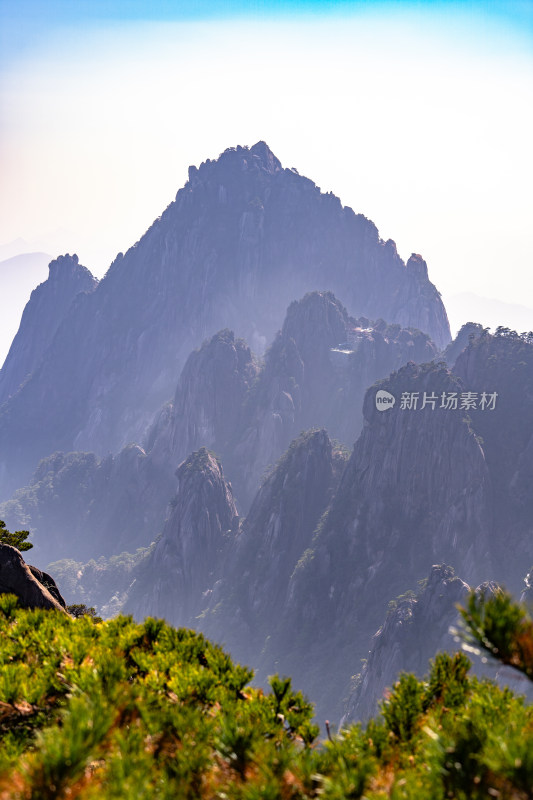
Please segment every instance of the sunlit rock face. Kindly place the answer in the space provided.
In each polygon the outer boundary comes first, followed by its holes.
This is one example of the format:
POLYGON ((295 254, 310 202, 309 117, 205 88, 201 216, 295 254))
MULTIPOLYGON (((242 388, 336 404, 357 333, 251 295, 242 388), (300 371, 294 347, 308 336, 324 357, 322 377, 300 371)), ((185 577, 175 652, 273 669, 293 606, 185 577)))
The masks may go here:
POLYGON ((102 455, 142 438, 156 410, 173 395, 177 375, 190 351, 218 330, 230 327, 258 352, 273 337, 290 302, 308 291, 327 288, 343 299, 350 313, 425 330, 440 348, 450 339, 445 309, 420 257, 412 257, 406 265, 399 257, 393 242, 382 242, 374 223, 344 207, 333 194, 325 194, 310 180, 284 168, 263 141, 250 148, 230 148, 217 159, 190 169, 189 179, 165 212, 126 254, 119 254, 94 291, 78 295, 42 355, 39 368, 9 401, 0 416, 0 439, 2 494, 23 484, 40 458, 58 450, 90 450, 102 455))
POLYGON ((65 603, 52 577, 36 568, 26 564, 21 554, 17 548, 4 544, 0 544, 0 594, 14 594, 18 599, 19 605, 24 608, 54 609, 61 611, 66 611, 65 603))

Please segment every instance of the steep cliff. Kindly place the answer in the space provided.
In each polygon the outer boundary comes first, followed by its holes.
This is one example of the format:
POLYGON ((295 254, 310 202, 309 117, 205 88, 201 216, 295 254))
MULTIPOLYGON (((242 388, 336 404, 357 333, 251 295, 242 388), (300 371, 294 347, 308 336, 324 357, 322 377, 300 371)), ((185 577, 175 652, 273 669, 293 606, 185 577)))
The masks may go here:
POLYGON ((455 376, 441 364, 418 366, 411 363, 372 387, 366 394, 363 411, 366 423, 328 510, 290 580, 286 605, 278 628, 268 646, 280 655, 278 667, 297 676, 310 695, 318 700, 318 710, 336 707, 331 687, 347 680, 347 667, 366 655, 362 644, 380 626, 386 599, 414 588, 434 563, 452 563, 471 586, 491 579, 519 592, 525 565, 533 562, 531 499, 533 407, 533 344, 528 337, 501 330, 496 337, 483 332, 471 341, 456 360, 455 376), (331 683, 323 684, 323 674, 331 675, 331 683))
POLYGON ((98 283, 88 269, 79 264, 77 255, 66 254, 50 262, 48 279, 33 290, 23 313, 19 328, 0 373, 0 405, 18 390, 20 386, 39 366, 44 352, 50 345, 56 332, 72 301, 79 292, 91 292, 98 283))
POLYGON ((217 159, 189 169, 189 180, 163 214, 125 255, 119 254, 94 292, 78 294, 58 329, 38 368, 0 413, 0 496, 21 485, 41 458, 57 450, 93 450, 99 455, 117 451, 129 441, 140 441, 153 414, 172 394, 177 374, 191 349, 219 329, 230 327, 240 336, 244 334, 255 350, 273 336, 291 299, 324 285, 346 300, 349 312, 425 330, 440 347, 449 341, 449 326, 439 294, 428 278, 424 261, 413 255, 405 265, 392 242, 382 242, 373 223, 343 206, 335 195, 322 193, 312 181, 284 168, 262 141, 249 149, 240 147, 226 151, 217 159))
MULTIPOLYGON (((465 633, 458 607, 465 607, 467 597, 472 588, 455 575, 451 567, 438 565, 433 567, 428 578, 421 582, 421 587, 417 593, 411 591, 391 602, 385 621, 373 637, 370 650, 360 672, 352 678, 350 692, 344 708, 341 726, 345 727, 356 722, 364 722, 378 713, 380 703, 393 687, 401 672, 411 672, 420 677, 427 674, 430 661, 441 651, 453 653, 464 647, 471 662, 471 674, 497 682, 502 688, 507 687, 518 695, 523 695, 528 703, 533 702, 533 687, 518 671, 481 652, 465 642, 465 633)), ((474 592, 490 597, 502 590, 496 582, 486 581, 476 588, 474 592)))
POLYGON ((271 643, 285 672, 296 674, 312 697, 320 697, 319 709, 339 707, 333 687, 346 684, 350 667, 365 655, 364 643, 381 624, 387 600, 416 585, 436 562, 455 563, 469 581, 477 583, 491 575, 490 531, 491 485, 484 454, 463 412, 420 406, 415 410, 401 407, 401 393, 419 392, 421 405, 424 392, 437 396, 460 391, 460 384, 443 365, 408 365, 367 391, 364 404, 365 425, 328 510, 290 580, 283 616, 271 643), (394 396, 398 401, 386 411, 377 410, 376 397, 378 390, 394 396), (324 685, 323 674, 329 674, 332 680, 324 685))
POLYGON ((177 625, 197 626, 195 618, 207 603, 206 599, 223 561, 225 552, 233 539, 238 521, 237 512, 230 485, 225 481, 221 465, 214 455, 202 447, 186 459, 177 470, 178 487, 171 511, 160 538, 149 557, 144 562, 129 595, 125 609, 141 618, 147 615, 161 616, 177 625))
MULTIPOLYGON (((435 563, 452 563, 470 585, 494 579, 514 589, 512 576, 524 573, 523 565, 533 563, 527 483, 531 443, 519 433, 523 424, 531 431, 531 341, 505 332, 494 337, 483 333, 468 344, 455 363, 461 379, 441 363, 407 364, 365 392, 363 430, 347 463, 323 430, 311 431, 296 439, 263 482, 246 518, 235 525, 233 500, 215 462, 204 455, 186 481, 182 476, 174 512, 151 559, 145 559, 128 606, 140 617, 149 612, 200 628, 224 643, 256 669, 259 680, 275 671, 294 675, 317 704, 318 718, 342 716, 342 693, 385 615, 389 599, 416 587, 435 563), (500 496, 509 516, 506 524, 493 499, 500 496), (201 541, 208 558, 199 557, 196 542, 201 541), (495 393, 495 405, 482 401, 483 391, 488 399, 495 393)), ((434 571, 415 604, 404 597, 384 626, 393 648, 387 655, 384 639, 376 640, 375 658, 384 662, 365 683, 372 703, 407 652, 418 625, 425 630, 419 658, 446 642, 438 618, 447 614, 441 603, 466 589, 445 569, 434 571)), ((309 337, 299 338, 298 325, 287 338, 277 337, 280 356, 266 364, 246 397, 256 411, 261 407, 254 394, 270 371, 266 387, 294 375, 305 386, 306 343, 320 362, 321 339, 312 337, 312 330, 324 329, 324 354, 350 348, 329 346, 349 322, 332 296, 319 294, 292 308, 309 316, 309 337)), ((372 337, 375 327, 358 325, 359 333, 372 337)), ((293 407, 301 414, 304 391, 293 407)), ((320 374, 328 375, 323 361, 320 374)))
POLYGON ((455 363, 458 357, 472 341, 482 335, 486 331, 481 324, 470 322, 466 322, 461 328, 452 342, 450 342, 442 354, 442 358, 447 363, 449 367, 453 369, 455 363))
POLYGON ((279 654, 270 652, 267 645, 271 633, 275 631, 286 603, 290 578, 302 553, 310 545, 313 533, 337 486, 348 455, 333 446, 325 430, 313 430, 301 434, 291 445, 263 482, 228 552, 226 562, 218 569, 218 576, 199 624, 202 630, 222 641, 241 657, 253 665, 261 679, 272 673, 274 664, 279 654))
POLYGON ((358 721, 366 721, 378 712, 380 701, 384 698, 386 690, 391 688, 402 671, 422 676, 427 673, 429 661, 440 651, 455 652, 460 646, 450 628, 457 627, 459 616, 456 604, 464 602, 471 587, 455 575, 453 568, 443 565, 435 565, 418 593, 410 592, 392 602, 384 623, 373 636, 370 651, 363 664, 361 672, 352 679, 352 688, 344 710, 341 725, 346 726, 358 721))
POLYGON ((480 438, 491 478, 492 494, 492 537, 490 546, 499 571, 495 578, 516 593, 520 592, 525 567, 533 562, 533 496, 531 490, 533 475, 533 337, 529 334, 522 337, 507 329, 500 329, 495 336, 485 333, 470 344, 457 359, 454 370, 476 399, 475 407, 469 411, 472 428, 480 438), (488 400, 488 404, 483 411, 483 392, 488 400))
POLYGON ((191 353, 180 376, 173 401, 165 405, 156 416, 142 448, 130 444, 117 455, 99 459, 95 454, 81 453, 57 454, 43 461, 27 487, 20 489, 0 507, 9 524, 30 528, 40 555, 48 560, 74 558, 78 561, 112 555, 149 545, 161 529, 175 484, 174 469, 189 454, 203 445, 217 452, 232 483, 241 514, 247 512, 266 469, 276 462, 294 437, 305 427, 327 427, 333 436, 351 444, 362 426, 362 402, 367 385, 410 359, 423 361, 435 356, 436 348, 425 333, 349 317, 341 303, 329 292, 313 292, 289 306, 284 324, 261 365, 245 343, 228 330, 220 331, 191 353))
POLYGON ((179 378, 173 402, 165 406, 157 416, 147 436, 146 448, 157 463, 177 465, 189 454, 203 446, 213 449, 218 453, 226 453, 242 422, 242 410, 246 396, 259 370, 257 363, 249 348, 243 340, 235 339, 233 332, 223 329, 190 355, 179 378))
POLYGON ((436 348, 427 335, 415 330, 387 324, 382 320, 373 323, 366 318, 355 319, 349 316, 345 308, 331 292, 311 292, 289 306, 283 326, 266 354, 264 365, 246 400, 238 433, 231 452, 227 453, 227 462, 237 494, 247 508, 253 498, 265 468, 274 463, 300 431, 315 427, 325 427, 330 435, 349 445, 357 438, 362 426, 362 404, 366 388, 376 380, 411 360, 420 362, 429 361, 437 355, 436 348))

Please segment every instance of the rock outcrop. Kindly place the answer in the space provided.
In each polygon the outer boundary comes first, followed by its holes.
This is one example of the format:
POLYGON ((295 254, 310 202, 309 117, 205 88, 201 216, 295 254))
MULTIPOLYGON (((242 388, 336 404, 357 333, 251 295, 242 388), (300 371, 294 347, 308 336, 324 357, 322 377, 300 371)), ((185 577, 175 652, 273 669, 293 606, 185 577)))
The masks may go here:
POLYGON ((524 569, 533 562, 533 496, 531 490, 533 475, 533 337, 529 334, 522 336, 506 329, 500 329, 495 336, 484 333, 470 343, 457 359, 454 371, 462 380, 465 388, 476 395, 476 407, 469 411, 472 428, 480 438, 491 480, 491 529, 493 533, 489 546, 499 570, 493 577, 518 595, 522 586, 524 569), (489 401, 483 411, 483 392, 489 401), (496 399, 492 406, 491 396, 496 399))
POLYGON ((286 607, 270 646, 280 655, 281 671, 295 675, 306 691, 318 700, 318 710, 338 708, 338 695, 333 688, 348 684, 350 668, 365 655, 364 645, 382 622, 388 600, 416 584, 436 562, 456 563, 467 580, 476 584, 491 574, 490 531, 491 483, 482 448, 463 413, 429 407, 414 409, 401 408, 402 392, 419 392, 421 404, 424 392, 438 396, 460 390, 460 382, 442 365, 408 365, 367 391, 364 404, 365 425, 341 479, 338 490, 317 529, 310 548, 302 557, 290 580, 286 607), (395 406, 381 412, 376 407, 376 392, 386 392, 397 398, 395 406), (321 678, 326 673, 331 679, 325 687, 321 678))
POLYGON ((27 565, 18 549, 7 544, 0 544, 0 594, 10 593, 16 595, 21 606, 25 608, 34 608, 51 609, 66 611, 65 603, 59 592, 55 583, 51 577, 34 567, 27 565))
POLYGON ((246 509, 254 496, 265 468, 274 463, 302 430, 324 427, 331 436, 351 446, 362 428, 362 405, 365 391, 370 384, 411 360, 421 362, 429 361, 437 355, 437 350, 427 335, 418 331, 387 324, 382 320, 372 322, 366 318, 353 319, 332 292, 311 292, 289 306, 283 326, 266 354, 264 365, 243 409, 240 431, 232 450, 225 459, 238 496, 246 509))
POLYGON ((0 373, 0 405, 12 395, 16 394, 20 386, 39 366, 44 353, 51 343, 74 298, 81 292, 92 292, 98 283, 88 269, 79 264, 77 255, 66 254, 50 262, 48 279, 33 290, 23 313, 20 325, 0 373))
POLYGON ((303 552, 311 545, 313 533, 337 486, 348 454, 333 446, 325 430, 313 430, 301 434, 291 445, 264 481, 255 498, 247 516, 241 523, 225 562, 221 567, 199 624, 208 636, 215 636, 247 662, 252 663, 261 679, 272 673, 274 664, 279 654, 271 652, 265 644, 276 629, 287 602, 287 593, 291 576, 303 552))
POLYGON ((401 672, 412 672, 420 677, 427 673, 429 662, 440 651, 455 652, 460 646, 450 628, 457 627, 459 616, 456 604, 463 604, 470 590, 469 586, 456 576, 452 568, 444 565, 435 565, 418 593, 409 592, 392 602, 384 623, 373 636, 370 650, 360 673, 352 679, 353 687, 346 704, 340 726, 345 726, 359 721, 365 722, 379 712, 379 702, 384 699, 387 689, 391 688, 401 672))
POLYGON ((458 357, 468 346, 472 341, 482 335, 486 331, 480 323, 466 322, 461 328, 454 339, 446 348, 442 354, 442 358, 452 370, 458 357))
POLYGON ((189 172, 189 180, 163 214, 125 255, 119 254, 95 290, 78 294, 57 329, 38 369, 3 406, 0 416, 0 498, 25 483, 38 461, 55 451, 90 450, 100 456, 119 450, 130 441, 141 441, 154 413, 171 396, 177 375, 191 350, 218 330, 229 327, 239 336, 245 336, 255 350, 274 336, 289 301, 324 285, 344 299, 351 313, 422 329, 441 347, 450 339, 445 309, 420 257, 413 257, 404 265, 391 241, 383 243, 373 222, 343 206, 335 195, 322 193, 312 181, 284 168, 262 141, 250 148, 237 147, 189 172))
POLYGON ((186 459, 177 470, 178 490, 172 504, 172 510, 153 552, 145 562, 131 590, 125 609, 141 617, 147 615, 162 616, 174 625, 196 625, 195 618, 207 603, 207 598, 223 562, 225 552, 233 539, 238 521, 237 511, 229 484, 225 481, 221 465, 215 456, 204 447, 186 459))
POLYGON ((137 444, 125 447, 116 457, 110 456, 100 460, 92 453, 56 453, 40 463, 28 486, 18 490, 10 500, 0 505, 2 517, 11 528, 31 529, 36 555, 43 564, 59 559, 71 558, 87 561, 92 558, 106 557, 149 545, 160 532, 166 517, 168 503, 175 490, 176 479, 172 468, 158 464, 137 444))
MULTIPOLYGON (((496 659, 467 644, 459 609, 465 606, 467 597, 473 588, 456 576, 452 567, 437 564, 432 569, 428 578, 421 582, 421 587, 417 593, 411 591, 391 602, 385 621, 373 637, 370 650, 360 672, 351 679, 352 688, 344 708, 341 727, 358 722, 365 722, 378 713, 380 704, 394 684, 401 672, 411 672, 420 677, 428 674, 430 661, 440 652, 453 653, 465 646, 471 665, 471 673, 497 682, 502 688, 507 687, 518 695, 523 695, 530 704, 533 699, 533 690, 522 674, 508 666, 504 666, 496 659)), ((476 594, 493 595, 501 590, 496 582, 487 581, 476 588, 476 594)))
POLYGON ((172 404, 167 404, 157 416, 147 437, 146 447, 155 463, 178 465, 187 455, 203 446, 223 454, 227 453, 242 422, 242 411, 247 394, 260 369, 250 349, 243 340, 236 339, 232 331, 224 330, 216 334, 190 355, 180 376, 172 404))

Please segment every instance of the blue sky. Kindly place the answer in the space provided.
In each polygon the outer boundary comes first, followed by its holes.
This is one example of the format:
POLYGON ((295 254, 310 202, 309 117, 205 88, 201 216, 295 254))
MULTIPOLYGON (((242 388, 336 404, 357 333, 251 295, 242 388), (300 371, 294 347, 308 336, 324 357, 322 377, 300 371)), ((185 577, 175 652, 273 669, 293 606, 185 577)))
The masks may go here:
POLYGON ((402 13, 433 15, 450 24, 457 15, 470 20, 473 27, 499 26, 501 34, 505 33, 533 47, 533 2, 529 0, 474 0, 470 2, 447 0, 384 0, 380 2, 373 0, 196 0, 192 2, 184 0, 83 0, 0 0, 0 17, 1 57, 4 61, 16 55, 24 54, 56 30, 79 25, 100 25, 112 22, 210 20, 245 18, 264 18, 299 17, 303 15, 342 16, 361 14, 378 14, 385 15, 402 13))
POLYGON ((427 259, 431 277, 445 296, 472 290, 510 302, 533 305, 532 159, 533 123, 533 2, 286 2, 170 2, 104 2, 100 0, 0 0, 0 247, 21 236, 31 249, 44 249, 54 255, 69 250, 100 276, 115 256, 136 241, 173 198, 186 179, 188 166, 216 156, 227 147, 265 139, 285 166, 293 167, 375 222, 384 238, 394 238, 403 259, 418 251, 427 259))

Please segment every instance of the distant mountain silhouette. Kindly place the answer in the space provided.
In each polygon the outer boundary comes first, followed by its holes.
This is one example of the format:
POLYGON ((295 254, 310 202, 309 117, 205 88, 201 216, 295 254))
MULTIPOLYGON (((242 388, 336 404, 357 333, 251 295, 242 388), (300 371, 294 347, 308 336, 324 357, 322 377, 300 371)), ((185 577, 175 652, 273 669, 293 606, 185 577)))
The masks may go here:
POLYGON ((4 362, 13 338, 17 331, 23 311, 32 290, 39 284, 46 279, 47 271, 47 266, 52 257, 45 252, 29 252, 8 257, 0 261, 0 295, 2 306, 2 312, 0 318, 0 367, 4 362))
POLYGON ((484 326, 494 329, 501 325, 520 332, 527 332, 533 329, 533 307, 501 301, 495 298, 488 298, 472 292, 463 292, 445 297, 447 311, 452 329, 458 329, 461 325, 470 320, 475 320, 484 326))

